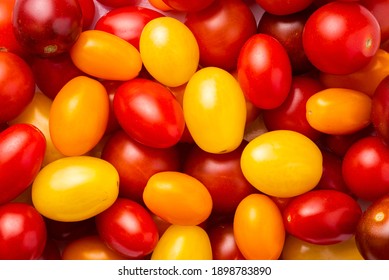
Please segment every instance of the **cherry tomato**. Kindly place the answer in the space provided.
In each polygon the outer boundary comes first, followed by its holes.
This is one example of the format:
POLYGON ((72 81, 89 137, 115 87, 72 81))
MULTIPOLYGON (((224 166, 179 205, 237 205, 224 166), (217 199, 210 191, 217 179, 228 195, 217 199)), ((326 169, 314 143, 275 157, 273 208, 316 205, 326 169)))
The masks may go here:
POLYGON ((325 245, 319 245, 306 242, 291 235, 287 235, 281 257, 281 259, 288 260, 363 260, 363 258, 359 252, 356 245, 354 237, 350 238, 346 240, 335 244, 325 245))
POLYGON ((241 167, 244 175, 251 184, 260 191, 268 195, 279 197, 292 197, 306 192, 314 188, 319 181, 322 175, 322 155, 320 150, 314 142, 305 136, 297 132, 286 130, 275 130, 277 131, 267 132, 250 141, 243 151, 241 158, 241 167))
POLYGON ((27 189, 37 175, 41 167, 44 158, 46 143, 44 136, 35 126, 27 124, 14 124, 0 133, 0 204, 8 202, 15 198, 27 189))
POLYGON ((20 203, 8 203, 0 206, 0 244, 1 248, 0 253, 0 259, 5 260, 21 260, 38 259, 43 252, 46 242, 46 230, 44 221, 42 217, 31 205, 20 203))
POLYGON ((208 235, 201 227, 195 226, 189 226, 171 225, 161 237, 151 256, 151 260, 212 260, 212 250, 210 241, 208 235))
POLYGON ((377 20, 380 26, 381 34, 381 42, 385 42, 385 41, 389 40, 389 23, 387 19, 387 15, 389 11, 389 2, 384 0, 360 0, 360 4, 367 8, 374 16, 377 20))
POLYGON ((165 148, 173 146, 179 142, 185 127, 185 122, 182 108, 170 91, 165 87, 157 82, 141 78, 136 78, 123 84, 118 88, 113 101, 114 112, 120 125, 127 134, 137 141, 145 145, 156 148, 165 148))
POLYGON ((123 198, 118 198, 110 208, 96 216, 96 223, 99 235, 109 248, 127 257, 133 258, 137 258, 145 256, 151 253, 157 244, 159 237, 157 227, 149 212, 141 205, 131 200, 123 198))
POLYGON ((32 187, 32 200, 35 207, 43 216, 58 221, 71 222, 84 220, 92 217, 100 213, 112 205, 115 201, 118 195, 119 176, 115 168, 108 162, 98 158, 86 156, 61 158, 47 165, 39 172, 34 181, 32 187))
POLYGON ((166 221, 173 224, 188 226, 198 225, 206 220, 210 215, 212 208, 212 198, 209 192, 202 182, 191 176, 184 173, 173 171, 164 171, 152 175, 148 181, 143 193, 143 200, 148 209, 166 221))
POLYGON ((286 230, 288 233, 307 242, 324 245, 333 244, 344 241, 352 237, 355 233, 356 227, 362 213, 360 206, 354 199, 345 193, 333 190, 313 190, 296 197, 289 202, 283 213, 283 217, 286 230))
POLYGON ((377 21, 370 11, 358 3, 350 3, 335 1, 321 7, 311 14, 305 25, 303 33, 303 45, 306 55, 313 65, 323 72, 334 74, 349 74, 359 70, 368 64, 377 51, 380 45, 380 27, 377 21))
POLYGON ((141 33, 145 25, 152 19, 164 16, 164 15, 154 10, 142 7, 134 6, 125 7, 114 9, 110 11, 104 15, 96 22, 95 29, 105 31, 113 34, 125 40, 134 46, 139 50, 139 42, 141 33))
POLYGON ((42 2, 41 0, 16 0, 13 12, 13 26, 16 37, 22 47, 30 53, 45 56, 53 56, 68 51, 78 38, 82 30, 82 12, 78 0, 55 0, 42 2))
POLYGON ((378 135, 387 143, 389 143, 389 125, 387 121, 389 117, 389 75, 383 79, 378 86, 372 98, 371 121, 378 135))
POLYGON ((96 0, 100 3, 104 5, 112 8, 116 8, 126 6, 135 6, 139 4, 140 0, 96 0))
POLYGON ((33 98, 35 89, 35 84, 33 74, 27 63, 17 55, 7 52, 0 52, 0 73, 1 71, 0 80, 0 123, 9 121, 18 116, 33 98))
POLYGON ((91 235, 77 239, 73 241, 66 245, 62 253, 62 259, 65 260, 122 260, 126 259, 124 256, 118 253, 111 249, 102 241, 100 237, 95 235, 91 235))
POLYGON ((103 85, 99 82, 91 78, 84 76, 79 76, 69 81, 59 92, 53 102, 50 110, 49 123, 49 127, 51 138, 56 148, 63 154, 68 156, 83 155, 92 149, 100 140, 104 134, 107 125, 109 113, 109 101, 107 93, 103 85))
POLYGON ((256 21, 254 16, 247 4, 239 0, 214 0, 212 4, 207 8, 197 12, 188 12, 185 19, 185 24, 193 33, 198 43, 200 51, 200 64, 204 67, 212 66, 221 68, 228 71, 236 68, 239 53, 242 46, 250 37, 256 33, 256 21))
POLYGON ((135 78, 139 73, 142 67, 142 61, 139 52, 134 46, 115 35, 99 30, 86 30, 81 33, 78 39, 70 50, 70 55, 73 62, 79 69, 87 74, 101 79, 126 81, 135 78))
POLYGON ((268 196, 261 194, 251 194, 242 200, 238 206, 234 216, 233 225, 233 230, 237 246, 245 258, 249 260, 258 259, 278 259, 282 251, 285 236, 285 232, 281 214, 277 206, 268 196))
POLYGON ((340 88, 330 88, 318 92, 311 96, 306 103, 306 117, 309 124, 315 129, 324 133, 338 135, 354 133, 366 127, 370 124, 371 105, 372 103, 371 98, 367 95, 361 92, 353 90, 340 88))
POLYGON ((355 237, 358 249, 365 259, 380 259, 385 260, 389 259, 388 249, 389 247, 389 236, 388 232, 389 216, 389 195, 385 195, 372 203, 363 214, 358 224, 355 237))
POLYGON ((247 99, 256 106, 263 109, 272 109, 280 106, 287 96, 289 92, 292 80, 292 73, 291 64, 287 53, 285 49, 278 40, 271 36, 266 34, 257 34, 249 38, 242 48, 239 55, 237 68, 238 74, 238 81, 247 99))
POLYGON ((347 186, 353 194, 364 200, 373 201, 388 193, 389 193, 389 179, 386 175, 387 165, 389 161, 389 149, 385 143, 377 136, 368 136, 356 141, 347 151, 343 159, 342 168, 343 177, 347 186))
POLYGON ((94 217, 88 219, 80 221, 72 222, 66 222, 58 221, 47 218, 45 218, 45 222, 48 236, 59 244, 63 245, 75 240, 88 236, 93 235, 97 233, 94 217))
POLYGON ((148 72, 158 81, 166 86, 175 87, 185 84, 196 71, 199 63, 199 47, 193 33, 183 23, 176 19, 171 17, 159 17, 148 22, 145 26, 140 37, 139 46, 141 57, 144 65, 148 72))
POLYGON ((303 10, 309 6, 313 3, 313 0, 293 0, 289 1, 277 0, 256 0, 257 3, 266 11, 272 14, 279 15, 287 15, 295 13, 303 10))
POLYGON ((23 55, 24 51, 17 40, 14 33, 12 22, 13 12, 13 8, 16 0, 5 0, 0 2, 0 51, 7 51, 15 53, 18 55, 23 55))
POLYGON ((243 139, 246 120, 246 104, 244 95, 236 79, 228 72, 220 68, 214 67, 206 67, 196 72, 192 77, 188 83, 185 90, 183 102, 183 108, 186 124, 191 135, 198 146, 205 151, 212 153, 225 153, 235 150, 241 143, 243 139))
POLYGON ((205 9, 206 8, 215 1, 213 0, 166 0, 162 0, 163 2, 174 10, 184 12, 193 12, 205 9))
POLYGON ((262 112, 264 123, 269 131, 283 129, 292 130, 301 133, 306 136, 315 141, 321 136, 322 133, 311 127, 306 118, 306 104, 309 98, 316 93, 324 89, 323 85, 315 79, 305 76, 294 76, 292 82, 290 91, 285 101, 281 105, 274 109, 264 110, 262 112))
POLYGON ((121 197, 125 197, 133 200, 139 203, 143 203, 143 192, 149 178, 154 174, 163 171, 178 171, 180 167, 179 151, 176 146, 168 148, 154 148, 146 146, 134 140, 121 130, 120 130, 111 135, 103 149, 102 158, 103 159, 111 163, 118 171, 120 178, 120 186, 119 191, 121 197))
POLYGON ((82 30, 87 30, 91 27, 94 22, 96 11, 95 13, 96 8, 94 0, 77 0, 79 3, 82 13, 82 30))

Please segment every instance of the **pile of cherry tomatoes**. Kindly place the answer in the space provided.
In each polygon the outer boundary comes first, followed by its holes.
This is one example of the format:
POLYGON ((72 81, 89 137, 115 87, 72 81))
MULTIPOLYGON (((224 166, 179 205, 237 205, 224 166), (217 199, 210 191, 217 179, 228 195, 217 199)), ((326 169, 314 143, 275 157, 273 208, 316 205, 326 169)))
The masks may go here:
POLYGON ((360 259, 389 259, 389 70, 389 2, 385 0, 148 0, 1 0, 0 5, 0 259, 360 259))

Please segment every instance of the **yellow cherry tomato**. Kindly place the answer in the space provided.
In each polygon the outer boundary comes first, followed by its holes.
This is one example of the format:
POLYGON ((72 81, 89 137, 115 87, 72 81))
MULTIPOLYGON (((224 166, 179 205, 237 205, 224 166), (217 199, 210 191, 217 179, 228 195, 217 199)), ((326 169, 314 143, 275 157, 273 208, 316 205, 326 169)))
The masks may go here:
POLYGON ((144 190, 143 195, 144 202, 148 209, 164 220, 172 224, 185 225, 198 225, 208 218, 212 210, 212 198, 207 188, 197 179, 189 175, 175 171, 159 172, 150 177, 144 190))
POLYGON ((197 145, 206 152, 213 153, 226 153, 234 150, 241 144, 244 134, 246 119, 246 103, 244 95, 237 81, 231 74, 224 70, 216 67, 206 67, 196 72, 189 81, 185 89, 183 100, 183 108, 185 120, 189 131, 197 145))
POLYGON ((49 121, 50 109, 52 104, 52 100, 41 92, 36 92, 33 99, 29 104, 24 110, 17 118, 9 122, 9 124, 26 123, 31 124, 35 126, 42 132, 46 139, 46 148, 45 157, 42 166, 44 166, 51 162, 64 157, 54 145, 51 138, 49 128, 49 121))
POLYGON ((95 77, 108 80, 116 80, 125 81, 135 78, 139 73, 142 67, 142 62, 139 51, 131 44, 117 36, 100 30, 86 30, 81 33, 78 39, 72 47, 70 51, 71 58, 73 62, 79 69, 88 74, 95 77))
POLYGON ((306 117, 309 124, 317 130, 327 134, 336 135, 342 135, 354 133, 370 124, 371 105, 372 103, 371 98, 367 95, 361 92, 353 90, 341 88, 329 88, 316 93, 309 98, 306 104, 306 117))
POLYGON ((323 84, 328 88, 346 88, 355 90, 360 91, 372 97, 378 85, 389 73, 389 53, 381 49, 379 49, 368 64, 360 70, 347 75, 336 75, 325 73, 320 73, 320 79, 323 84))
POLYGON ((42 215, 53 220, 68 222, 84 220, 93 217, 105 210, 112 205, 118 196, 119 175, 115 168, 109 163, 101 159, 87 156, 80 156, 78 157, 66 157, 55 161, 47 165, 39 172, 32 185, 32 200, 35 207, 42 215))
POLYGON ((320 150, 314 142, 302 134, 294 131, 284 130, 275 130, 277 131, 266 132, 258 136, 249 142, 242 153, 241 160, 241 165, 242 171, 246 179, 256 188, 260 191, 268 195, 281 198, 297 196, 314 188, 321 178, 323 169, 322 164, 322 155, 320 150))
POLYGON ((236 210, 233 222, 233 230, 237 246, 245 258, 249 260, 263 259, 267 259, 271 260, 278 259, 282 251, 285 235, 285 231, 281 214, 279 209, 275 203, 267 196, 263 194, 251 194, 242 200, 239 204, 236 210))
POLYGON ((108 95, 103 85, 99 82, 91 78, 84 76, 80 76, 71 80, 59 91, 52 104, 49 119, 49 127, 51 138, 56 148, 63 154, 69 156, 75 156, 82 155, 90 151, 100 141, 104 134, 108 122, 109 114, 109 100, 108 95))
POLYGON ((286 238, 283 250, 281 255, 281 259, 288 260, 364 260, 360 253, 356 245, 354 237, 342 242, 330 245, 319 245, 306 242, 299 239, 290 235, 289 234, 286 238))
POLYGON ((189 226, 171 225, 163 234, 157 244, 152 254, 151 259, 154 260, 212 260, 212 250, 209 238, 206 232, 200 226, 189 226))
POLYGON ((166 86, 175 87, 179 86, 187 82, 196 71, 199 63, 199 48, 196 40, 193 34, 185 24, 174 18, 166 17, 155 18, 146 24, 141 34, 139 46, 142 60, 145 67, 152 76, 158 81, 166 86))

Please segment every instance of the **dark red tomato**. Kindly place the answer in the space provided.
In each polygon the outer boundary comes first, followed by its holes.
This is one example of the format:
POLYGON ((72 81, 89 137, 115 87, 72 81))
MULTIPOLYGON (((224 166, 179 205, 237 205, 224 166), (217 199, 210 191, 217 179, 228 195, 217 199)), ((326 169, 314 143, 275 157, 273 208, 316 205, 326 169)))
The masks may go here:
POLYGON ((321 150, 323 158, 323 173, 321 179, 315 189, 328 189, 340 191, 345 193, 350 194, 350 190, 347 187, 344 181, 342 173, 342 158, 335 154, 326 150, 321 150))
POLYGON ((244 176, 241 170, 240 163, 241 154, 246 144, 243 144, 231 152, 223 154, 216 154, 208 153, 195 146, 189 153, 184 164, 184 173, 185 173, 194 177, 203 183, 211 195, 213 203, 213 211, 220 214, 233 214, 241 200, 250 194, 257 192, 255 188, 250 184, 244 176))
POLYGON ((387 143, 389 143, 389 125, 388 121, 389 117, 389 76, 388 76, 382 80, 376 89, 372 98, 371 121, 378 135, 387 143))
POLYGON ((0 51, 7 51, 15 53, 23 56, 24 52, 19 43, 16 39, 13 28, 12 21, 12 16, 15 0, 4 0, 0 2, 0 51))
POLYGON ((286 15, 295 13, 303 10, 309 6, 313 3, 313 0, 291 0, 287 1, 281 0, 256 0, 257 3, 266 11, 272 14, 279 15, 286 15))
POLYGON ((61 260, 61 255, 59 247, 55 241, 53 239, 49 238, 46 240, 46 244, 44 250, 39 258, 39 260, 61 260))
POLYGON ((389 195, 386 195, 381 198, 373 202, 366 210, 363 214, 358 224, 355 236, 355 239, 358 250, 365 259, 374 260, 380 259, 385 260, 389 260, 389 195))
POLYGON ((146 146, 134 140, 121 130, 119 130, 110 137, 104 147, 102 153, 102 158, 110 163, 115 167, 119 174, 120 180, 119 192, 120 196, 132 199, 140 203, 143 203, 143 191, 149 178, 155 173, 163 171, 178 171, 180 167, 180 159, 178 150, 176 146, 162 149, 154 148, 146 146))
POLYGON ((279 197, 269 196, 270 199, 276 204, 280 211, 282 213, 285 209, 288 204, 293 198, 294 197, 287 197, 283 198, 279 197))
POLYGON ((240 52, 238 60, 238 80, 247 99, 256 106, 262 109, 273 109, 281 105, 285 100, 290 90, 292 79, 292 71, 290 61, 287 53, 284 47, 272 36, 265 34, 256 34, 247 40, 240 52))
POLYGON ((361 139, 354 143, 348 150, 343 158, 342 171, 343 177, 346 184, 350 191, 363 200, 373 201, 389 193, 389 178, 387 175, 389 163, 389 148, 378 136, 369 136, 361 139))
POLYGON ((164 16, 164 15, 154 10, 142 7, 134 6, 126 6, 128 7, 117 8, 110 11, 106 14, 99 18, 95 26, 95 29, 100 30, 111 33, 125 40, 134 46, 139 50, 139 42, 141 33, 144 27, 147 23, 153 19, 164 16))
POLYGON ((23 260, 38 259, 41 255, 45 247, 46 241, 46 230, 44 221, 42 217, 35 208, 30 205, 22 203, 9 203, 0 206, 0 259, 5 260, 23 260))
POLYGON ((245 259, 236 244, 234 235, 233 230, 233 223, 226 223, 224 224, 218 224, 214 225, 210 228, 207 231, 211 243, 212 251, 212 255, 214 260, 243 260, 245 259))
POLYGON ((153 251, 159 239, 158 229, 150 213, 141 205, 131 200, 123 198, 118 198, 112 206, 100 214, 96 216, 96 223, 99 235, 107 245, 107 246, 125 256, 132 258, 136 258, 148 255, 153 251))
POLYGON ((306 22, 311 13, 310 9, 300 12, 283 16, 271 14, 267 12, 264 13, 260 19, 258 25, 258 33, 264 33, 272 36, 278 40, 283 45, 287 52, 291 63, 294 74, 304 73, 314 68, 305 54, 302 42, 302 33, 306 22))
POLYGON ((269 131, 283 129, 296 131, 301 133, 315 141, 321 136, 321 133, 310 126, 306 118, 306 102, 312 95, 321 90, 324 89, 323 85, 316 79, 311 78, 307 76, 294 76, 292 82, 289 94, 287 96, 285 101, 281 105, 274 109, 262 111, 264 123, 269 131))
POLYGON ((105 133, 107 135, 112 133, 120 129, 120 126, 118 122, 114 113, 113 105, 113 101, 117 88, 123 83, 120 81, 102 81, 102 83, 106 90, 108 94, 110 106, 109 116, 107 126, 105 133))
POLYGON ((94 0, 78 0, 82 13, 82 19, 83 17, 82 24, 82 29, 84 30, 88 30, 92 25, 94 21, 95 15, 95 11, 96 9, 94 0))
POLYGON ((119 123, 125 132, 138 142, 151 147, 160 148, 165 148, 170 147, 178 143, 183 133, 185 126, 185 122, 182 107, 169 90, 161 84, 153 81, 140 78, 136 78, 122 84, 117 90, 114 98, 113 105, 115 115, 119 123))
POLYGON ((135 6, 137 5, 142 1, 138 0, 96 0, 100 3, 104 5, 112 8, 116 8, 126 6, 135 6))
POLYGON ((82 13, 80 5, 77 0, 53 0, 49 1, 33 0, 16 0, 13 12, 13 26, 16 37, 22 47, 30 53, 45 56, 53 56, 68 51, 78 38, 82 30, 82 13))
POLYGON ((209 66, 213 66, 222 68, 226 70, 232 70, 237 68, 237 61, 240 50, 244 44, 250 37, 256 33, 256 20, 250 8, 241 0, 215 0, 209 7, 198 12, 189 12, 186 16, 185 23, 194 35, 198 43, 200 51, 200 65, 204 67, 209 66))
POLYGON ((385 0, 360 0, 360 4, 367 8, 375 17, 377 20, 380 26, 381 32, 381 42, 385 42, 385 41, 389 40, 389 22, 387 17, 389 13, 389 1, 385 0))
POLYGON ((92 218, 80 221, 74 222, 65 222, 53 220, 45 218, 45 220, 48 236, 52 239, 59 242, 66 242, 74 240, 88 235, 95 234, 96 232, 95 220, 92 218))
POLYGON ((163 0, 163 2, 174 10, 184 12, 193 12, 205 9, 206 8, 216 0, 163 0))
POLYGON ((26 124, 14 124, 0 133, 0 204, 8 202, 14 199, 29 187, 41 168, 45 153, 46 147, 46 141, 44 135, 37 128, 32 125, 26 124))
POLYGON ((75 66, 70 57, 69 53, 64 53, 53 57, 40 57, 36 56, 31 58, 30 63, 31 68, 33 72, 36 83, 39 89, 47 96, 53 100, 57 94, 64 85, 69 81, 74 78, 85 74, 75 66))
POLYGON ((345 193, 333 190, 313 190, 296 197, 289 202, 283 213, 285 228, 288 233, 307 242, 324 245, 339 243, 348 239, 354 235, 357 225, 362 213, 360 206, 354 199, 345 193))
POLYGON ((321 7, 311 14, 305 25, 303 32, 303 45, 306 55, 313 65, 323 72, 333 74, 350 74, 360 69, 368 64, 380 46, 380 27, 377 21, 371 12, 364 7, 357 3, 349 3, 335 1, 321 7))
POLYGON ((35 90, 35 83, 32 71, 31 70, 25 61, 15 54, 7 52, 0 52, 0 123, 9 121, 17 117, 33 99, 35 90))

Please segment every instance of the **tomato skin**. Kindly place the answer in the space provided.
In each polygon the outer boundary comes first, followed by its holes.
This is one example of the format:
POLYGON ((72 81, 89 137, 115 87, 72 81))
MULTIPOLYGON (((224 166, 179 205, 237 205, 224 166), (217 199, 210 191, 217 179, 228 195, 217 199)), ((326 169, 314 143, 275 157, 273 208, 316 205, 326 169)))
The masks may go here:
POLYGON ((5 52, 0 52, 0 72, 2 73, 0 77, 0 123, 9 121, 18 116, 33 98, 35 90, 35 83, 33 74, 27 63, 21 58, 13 53, 5 52))
POLYGON ((334 74, 349 74, 359 70, 368 64, 377 51, 380 45, 380 27, 377 21, 368 9, 357 3, 349 3, 336 1, 325 5, 313 12, 306 22, 303 33, 303 47, 308 58, 314 66, 323 72, 334 74))
POLYGON ((123 131, 119 130, 112 135, 108 140, 103 149, 102 158, 103 159, 111 163, 118 171, 120 178, 120 189, 119 187, 120 196, 131 199, 139 203, 143 203, 143 192, 149 178, 154 174, 163 171, 178 171, 180 167, 180 163, 179 152, 176 146, 168 148, 154 148, 146 146, 134 140, 123 131))
POLYGON ((142 66, 142 61, 138 50, 129 43, 115 35, 99 30, 87 30, 82 32, 77 40, 70 50, 70 55, 73 62, 80 70, 87 74, 100 79, 125 81, 135 78, 141 70, 142 66))
POLYGON ((322 175, 322 155, 320 150, 312 140, 297 132, 286 130, 278 130, 267 132, 257 137, 250 141, 242 152, 241 161, 241 165, 242 171, 247 180, 256 188, 260 191, 268 195, 282 198, 287 197, 292 197, 306 192, 314 188, 319 181, 322 175))
POLYGON ((354 199, 345 193, 333 190, 313 190, 296 197, 289 202, 283 213, 283 217, 286 230, 288 233, 307 242, 324 245, 333 244, 349 239, 354 235, 357 225, 362 213, 360 206, 354 199))
POLYGON ((285 231, 281 214, 277 206, 268 196, 261 194, 251 194, 242 200, 238 206, 234 216, 233 225, 233 230, 236 243, 242 254, 247 260, 264 259, 278 259, 282 251, 283 243, 284 245, 285 231))
POLYGON ((315 129, 324 133, 337 135, 350 134, 358 131, 366 127, 370 124, 370 119, 372 102, 369 96, 361 92, 348 89, 338 88, 329 88, 318 92, 311 96, 306 103, 306 117, 309 124, 315 129))
POLYGON ((211 153, 225 153, 235 150, 241 143, 243 139, 246 120, 246 103, 243 92, 235 78, 228 72, 220 68, 214 67, 206 67, 196 72, 192 77, 186 86, 183 101, 183 107, 184 115, 187 127, 196 144, 205 151, 211 153))
POLYGON ((216 0, 199 0, 195 1, 179 0, 162 0, 166 5, 170 7, 174 10, 184 12, 190 12, 199 11, 205 9, 216 0))
POLYGON ((159 239, 158 230, 156 225, 149 212, 141 205, 131 200, 123 198, 118 198, 110 208, 96 216, 96 222, 97 228, 100 238, 106 243, 108 247, 121 254, 127 257, 134 258, 144 257, 153 251, 159 239))
POLYGON ((37 175, 41 167, 44 157, 46 146, 46 141, 43 134, 34 126, 29 124, 14 124, 0 133, 0 155, 1 153, 0 162, 0 205, 10 201, 15 198, 27 189, 37 175), (23 177, 19 175, 23 173, 23 177))
POLYGON ((313 0, 295 0, 286 2, 282 0, 256 0, 256 3, 261 6, 264 10, 272 14, 277 15, 287 15, 295 13, 303 10, 313 3, 313 0))
POLYGON ((221 68, 229 71, 237 68, 237 64, 238 56, 241 48, 248 38, 256 33, 256 23, 254 15, 246 3, 239 0, 214 0, 210 6, 197 12, 190 12, 186 14, 185 20, 185 24, 193 33, 198 43, 200 51, 200 66, 205 67, 211 66, 221 68))
POLYGON ((387 143, 389 143, 389 126, 387 122, 389 115, 389 76, 388 76, 382 80, 378 86, 372 98, 371 121, 378 135, 387 143))
POLYGON ((119 176, 116 170, 110 163, 98 158, 86 156, 74 156, 62 158, 47 165, 39 172, 34 181, 32 187, 32 200, 35 207, 43 216, 57 221, 70 222, 82 221, 90 218, 100 213, 112 205, 115 201, 118 195, 119 176))
POLYGON ((373 260, 378 259, 385 260, 389 259, 388 251, 389 245, 389 235, 387 230, 389 222, 389 195, 385 195, 370 204, 362 216, 360 220, 356 231, 355 238, 358 249, 363 257, 366 259, 373 260))
POLYGON ((113 101, 114 112, 120 125, 127 134, 137 141, 147 146, 158 148, 165 148, 170 147, 178 143, 183 133, 185 126, 185 122, 182 107, 168 89, 157 82, 141 78, 137 78, 130 81, 125 82, 118 88, 113 101), (146 111, 145 108, 151 108, 146 111))
POLYGON ((13 8, 16 0, 4 0, 6 1, 1 1, 0 6, 0 51, 6 51, 14 53, 18 55, 25 55, 24 51, 17 40, 12 26, 13 8))
POLYGON ((212 260, 212 250, 209 238, 205 230, 198 226, 189 226, 171 225, 161 237, 151 256, 151 260, 212 260))
POLYGON ((381 34, 381 42, 385 42, 385 41, 389 40, 389 24, 387 20, 387 15, 389 11, 389 4, 387 1, 383 0, 361 0, 360 3, 370 11, 374 16, 377 20, 380 26, 381 34))
POLYGON ((96 9, 95 4, 93 0, 78 0, 82 13, 82 30, 88 30, 92 25, 94 21, 95 15, 96 14, 95 11, 96 9))
POLYGON ((145 25, 151 20, 155 18, 164 16, 164 15, 154 10, 142 7, 134 6, 125 6, 127 7, 117 8, 110 11, 101 17, 97 21, 94 29, 103 31, 111 33, 125 40, 131 44, 139 50, 139 42, 141 33, 145 25))
POLYGON ((97 0, 97 1, 106 6, 113 8, 117 8, 125 6, 135 6, 139 4, 140 0, 97 0))
POLYGON ((162 84, 171 87, 176 87, 185 84, 198 69, 199 59, 199 47, 193 33, 183 23, 176 19, 171 17, 159 17, 148 22, 145 26, 140 37, 139 46, 141 58, 145 67, 152 77, 162 84))
POLYGON ((38 259, 43 252, 46 242, 46 229, 44 221, 41 215, 30 205, 22 203, 8 203, 0 206, 0 244, 1 248, 0 253, 0 259, 5 260, 23 260, 38 259))
POLYGON ((349 190, 359 198, 369 201, 373 201, 389 193, 389 181, 386 175, 387 163, 389 160, 389 150, 386 144, 377 136, 367 136, 357 141, 349 148, 344 156, 342 166, 342 175, 349 190))
POLYGON ((198 225, 206 220, 211 213, 213 204, 211 196, 208 190, 200 181, 193 177, 184 173, 172 171, 164 171, 152 175, 148 181, 143 193, 143 200, 148 209, 169 223, 186 226, 193 226, 198 225))
POLYGON ((256 34, 246 41, 239 54, 237 70, 239 83, 247 99, 256 106, 262 109, 272 109, 280 106, 287 96, 289 92, 292 80, 292 73, 291 64, 287 53, 284 47, 276 39, 269 35, 265 34, 256 34), (258 59, 259 56, 263 59, 258 59))
POLYGON ((103 85, 99 82, 91 78, 84 76, 79 76, 69 81, 61 90, 53 101, 50 111, 49 122, 49 127, 51 138, 56 148, 63 154, 69 156, 77 156, 82 155, 90 151, 100 140, 104 134, 107 125, 109 113, 109 101, 107 93, 103 85))

